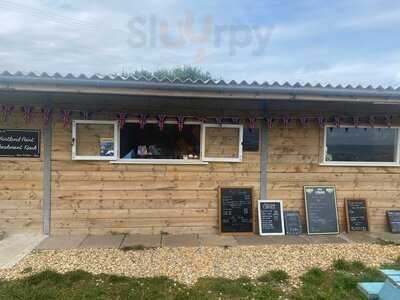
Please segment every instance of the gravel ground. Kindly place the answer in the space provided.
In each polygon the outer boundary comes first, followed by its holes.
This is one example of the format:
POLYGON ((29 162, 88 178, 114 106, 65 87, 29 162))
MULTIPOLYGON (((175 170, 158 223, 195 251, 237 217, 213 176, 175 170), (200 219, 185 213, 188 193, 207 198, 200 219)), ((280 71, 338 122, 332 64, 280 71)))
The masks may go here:
POLYGON ((10 279, 30 275, 22 270, 31 267, 33 272, 49 269, 64 272, 80 269, 93 273, 106 273, 142 277, 164 275, 192 285, 199 277, 210 276, 232 278, 247 276, 254 278, 272 269, 282 269, 288 272, 295 282, 300 275, 311 267, 328 268, 334 259, 341 258, 349 260, 360 260, 370 266, 377 266, 383 263, 392 261, 395 257, 400 256, 400 246, 368 244, 329 244, 317 245, 278 245, 237 247, 227 248, 212 247, 190 248, 164 248, 140 251, 130 251, 124 252, 117 249, 104 249, 54 250, 48 250, 30 254, 12 269, 0 270, 0 278, 10 279))

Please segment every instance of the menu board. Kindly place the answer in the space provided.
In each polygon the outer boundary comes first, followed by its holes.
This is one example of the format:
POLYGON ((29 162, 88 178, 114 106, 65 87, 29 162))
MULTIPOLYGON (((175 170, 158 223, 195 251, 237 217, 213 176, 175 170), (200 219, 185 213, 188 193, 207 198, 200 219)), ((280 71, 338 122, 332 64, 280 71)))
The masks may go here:
POLYGON ((306 217, 308 234, 338 234, 339 232, 336 197, 335 187, 331 186, 305 186, 304 189, 305 199, 306 217))
POLYGON ((220 232, 225 233, 250 233, 254 232, 253 217, 252 188, 220 188, 220 200, 219 204, 220 216, 220 232))
POLYGON ((40 157, 40 130, 20 129, 0 129, 0 157, 40 157))
POLYGON ((398 210, 392 210, 386 212, 389 225, 392 234, 393 233, 400 233, 400 211, 398 210))
POLYGON ((300 214, 298 211, 286 211, 284 213, 285 229, 286 235, 300 235, 302 232, 302 226, 300 214))
POLYGON ((282 201, 278 200, 259 200, 258 204, 259 226, 259 231, 260 235, 285 235, 284 227, 283 214, 282 201))
POLYGON ((368 231, 368 222, 367 205, 366 200, 362 199, 347 199, 345 202, 347 225, 348 231, 368 231))

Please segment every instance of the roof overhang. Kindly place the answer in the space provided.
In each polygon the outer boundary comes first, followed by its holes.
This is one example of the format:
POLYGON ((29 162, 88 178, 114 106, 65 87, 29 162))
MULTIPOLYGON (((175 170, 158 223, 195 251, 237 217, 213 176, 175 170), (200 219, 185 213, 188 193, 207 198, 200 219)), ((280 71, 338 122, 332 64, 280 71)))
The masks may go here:
POLYGON ((14 91, 25 92, 60 93, 87 94, 122 95, 140 96, 197 98, 257 100, 330 101, 339 102, 388 104, 395 105, 400 103, 400 90, 390 88, 386 89, 380 88, 364 88, 321 86, 280 84, 237 84, 210 81, 206 83, 202 83, 148 80, 132 80, 119 78, 113 79, 108 78, 96 79, 71 77, 49 77, 22 75, 0 75, 0 91, 10 92, 14 91))

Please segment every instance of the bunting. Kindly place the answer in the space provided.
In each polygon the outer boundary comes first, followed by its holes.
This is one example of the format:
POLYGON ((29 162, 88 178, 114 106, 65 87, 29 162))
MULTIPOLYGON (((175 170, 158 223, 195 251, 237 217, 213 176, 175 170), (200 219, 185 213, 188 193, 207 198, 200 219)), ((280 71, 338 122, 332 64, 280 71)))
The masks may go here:
POLYGON ((117 116, 120 128, 124 128, 126 123, 126 121, 128 114, 124 112, 121 112, 117 114, 117 116))
POLYGON ((273 118, 271 117, 267 117, 266 119, 265 117, 266 124, 268 129, 272 129, 273 123, 273 118))
POLYGON ((14 108, 14 106, 10 105, 9 106, 5 105, 2 105, 2 120, 5 124, 6 123, 11 115, 12 112, 14 108))
POLYGON ((256 127, 257 122, 257 118, 255 117, 250 117, 248 118, 249 126, 250 131, 253 131, 256 127))
POLYGON ((92 112, 86 111, 80 111, 80 113, 83 119, 85 120, 89 120, 91 118, 92 112))
POLYGON ((324 128, 326 124, 326 118, 323 116, 318 116, 317 118, 318 124, 320 128, 324 128))
POLYGON ((139 117, 139 126, 142 131, 144 129, 147 122, 147 118, 148 118, 146 114, 140 114, 139 117))
POLYGON ((52 111, 50 107, 44 107, 41 109, 42 115, 42 117, 45 125, 47 125, 49 123, 51 116, 52 111))
POLYGON ((167 115, 165 114, 161 114, 157 116, 158 124, 160 130, 163 131, 165 124, 166 118, 167 120, 167 115))
POLYGON ((282 118, 282 122, 285 129, 287 129, 291 119, 290 118, 288 115, 284 115, 282 118))
POLYGON ((184 127, 185 117, 180 115, 176 117, 177 121, 177 124, 179 132, 183 132, 182 131, 184 127))
POLYGON ((305 116, 300 117, 299 119, 301 126, 305 127, 308 123, 308 118, 305 116))
POLYGON ((69 126, 70 122, 71 111, 69 110, 64 110, 66 109, 62 110, 61 111, 63 122, 63 127, 66 128, 69 126))

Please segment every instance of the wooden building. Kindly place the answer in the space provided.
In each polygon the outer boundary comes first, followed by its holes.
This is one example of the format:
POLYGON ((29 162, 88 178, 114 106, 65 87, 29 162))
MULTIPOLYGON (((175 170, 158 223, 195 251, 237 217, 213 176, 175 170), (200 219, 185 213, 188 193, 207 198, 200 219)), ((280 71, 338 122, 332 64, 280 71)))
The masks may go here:
POLYGON ((311 85, 267 84, 224 82, 187 82, 116 77, 43 75, 4 72, 0 77, 1 138, 0 144, 0 229, 7 231, 42 231, 47 234, 159 233, 218 233, 219 187, 252 187, 254 206, 257 199, 278 199, 283 201, 284 208, 299 211, 305 227, 303 187, 307 185, 331 185, 336 187, 340 229, 345 231, 344 200, 351 198, 367 199, 370 231, 387 231, 386 209, 400 209, 400 154, 399 149, 400 91, 392 89, 311 85), (37 149, 32 141, 29 137, 38 138, 37 149))

